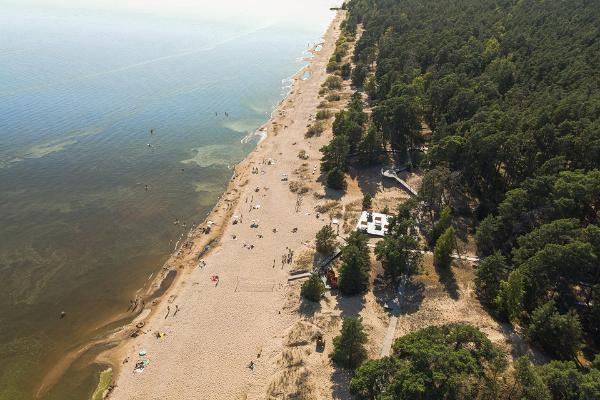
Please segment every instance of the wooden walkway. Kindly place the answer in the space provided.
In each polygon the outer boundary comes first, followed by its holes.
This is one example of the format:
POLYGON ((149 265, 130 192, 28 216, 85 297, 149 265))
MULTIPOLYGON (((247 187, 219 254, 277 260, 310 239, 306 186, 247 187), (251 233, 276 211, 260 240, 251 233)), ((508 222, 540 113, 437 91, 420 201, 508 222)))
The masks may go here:
POLYGON ((389 356, 391 350, 391 346, 394 338, 397 324, 398 320, 397 316, 393 315, 390 319, 388 328, 384 339, 380 355, 380 358, 387 356, 389 356))
POLYGON ((395 179, 411 196, 415 197, 419 194, 418 193, 415 189, 397 175, 396 171, 388 169, 389 170, 382 169, 381 172, 382 176, 393 179, 395 179))

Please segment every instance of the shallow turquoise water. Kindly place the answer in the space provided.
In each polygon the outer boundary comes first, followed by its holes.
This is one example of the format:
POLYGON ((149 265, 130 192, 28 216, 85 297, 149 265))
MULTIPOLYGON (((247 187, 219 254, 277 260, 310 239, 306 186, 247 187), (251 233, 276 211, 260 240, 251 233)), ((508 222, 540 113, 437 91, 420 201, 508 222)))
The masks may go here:
MULTIPOLYGON (((115 11, 99 1, 37 0, 18 2, 0 0, 0 280, 0 399, 31 399, 43 375, 65 352, 102 333, 92 328, 126 308, 134 292, 162 265, 180 234, 192 223, 201 221, 224 189, 231 174, 228 166, 241 160, 256 143, 240 140, 264 123, 286 90, 286 80, 304 64, 301 59, 309 43, 317 42, 333 14, 329 11, 332 1, 307 1, 291 20, 286 9, 297 4, 291 1, 263 2, 276 11, 262 19, 259 12, 236 13, 233 0, 211 6, 209 16, 201 10, 203 2, 179 1, 180 8, 151 8, 159 2, 126 0, 127 6, 115 11), (175 218, 189 223, 185 229, 172 223, 175 218), (64 310, 68 317, 59 321, 58 314, 64 310)), ((93 390, 93 368, 83 367, 70 371, 48 398, 83 399, 93 390)))

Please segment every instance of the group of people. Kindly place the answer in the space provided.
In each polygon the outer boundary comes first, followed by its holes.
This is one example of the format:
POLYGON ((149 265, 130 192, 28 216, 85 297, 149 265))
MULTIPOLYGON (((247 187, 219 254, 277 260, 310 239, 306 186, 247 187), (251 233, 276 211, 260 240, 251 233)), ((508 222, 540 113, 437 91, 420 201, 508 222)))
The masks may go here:
POLYGON ((282 256, 282 269, 285 264, 290 264, 294 261, 293 260, 294 251, 287 247, 286 248, 286 254, 285 252, 282 256))
MULTIPOLYGON (((176 317, 175 316, 180 309, 179 309, 178 305, 175 305, 175 310, 172 316, 172 317, 176 317)), ((167 307, 167 312, 165 316, 165 320, 169 315, 171 310, 169 304, 167 307)))

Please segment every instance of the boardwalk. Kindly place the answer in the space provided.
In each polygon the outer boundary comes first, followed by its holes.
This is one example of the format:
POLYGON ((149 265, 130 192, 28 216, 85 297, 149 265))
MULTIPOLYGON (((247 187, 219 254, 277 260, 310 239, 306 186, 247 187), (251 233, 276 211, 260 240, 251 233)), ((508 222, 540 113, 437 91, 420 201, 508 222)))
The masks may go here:
POLYGON ((384 357, 389 355, 391 348, 392 343, 395 336, 395 333, 398 320, 397 316, 393 315, 390 319, 388 328, 383 342, 382 349, 380 354, 380 358, 384 357))
POLYGON ((395 179, 411 196, 416 197, 419 193, 411 186, 405 181, 399 177, 398 176, 395 170, 391 169, 382 169, 381 172, 382 176, 393 179, 395 179))

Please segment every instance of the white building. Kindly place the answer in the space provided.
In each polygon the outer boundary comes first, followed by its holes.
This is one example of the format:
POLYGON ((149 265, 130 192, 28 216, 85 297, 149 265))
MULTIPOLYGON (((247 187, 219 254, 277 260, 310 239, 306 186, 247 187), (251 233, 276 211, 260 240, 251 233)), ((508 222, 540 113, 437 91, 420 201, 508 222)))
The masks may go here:
POLYGON ((383 237, 387 233, 388 229, 388 215, 374 212, 363 211, 358 222, 356 229, 362 231, 371 235, 383 237))

